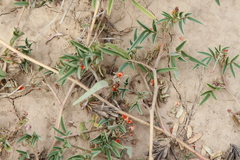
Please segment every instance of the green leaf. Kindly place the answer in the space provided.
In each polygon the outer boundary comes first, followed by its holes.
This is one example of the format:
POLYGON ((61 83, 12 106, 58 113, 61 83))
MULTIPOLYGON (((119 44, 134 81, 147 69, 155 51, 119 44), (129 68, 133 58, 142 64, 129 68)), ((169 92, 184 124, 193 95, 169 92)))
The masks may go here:
POLYGON ((1 78, 0 79, 2 79, 7 76, 7 73, 5 72, 0 68, 0 74, 1 78))
POLYGON ((122 72, 129 64, 129 62, 126 62, 122 64, 119 68, 118 72, 122 72))
POLYGON ((203 24, 201 22, 191 17, 186 17, 189 18, 187 19, 196 23, 203 24))
POLYGON ((179 26, 179 27, 182 33, 184 34, 182 23, 182 20, 181 20, 178 22, 179 26))
POLYGON ((20 150, 15 150, 21 154, 26 156, 26 158, 30 158, 30 156, 28 152, 20 150))
POLYGON ((119 128, 120 131, 124 134, 127 132, 126 129, 123 125, 120 125, 119 128))
POLYGON ((186 17, 190 15, 192 15, 192 13, 186 13, 185 16, 186 17))
POLYGON ((5 140, 2 144, 4 148, 7 152, 11 152, 12 150, 12 148, 7 140, 5 140))
POLYGON ((157 28, 155 22, 155 20, 153 20, 152 23, 152 27, 154 32, 157 32, 157 28))
POLYGON ((121 88, 117 89, 122 92, 121 94, 121 98, 124 99, 124 96, 126 91, 130 91, 130 89, 121 88))
POLYGON ((102 149, 101 151, 101 148, 95 148, 90 150, 92 150, 92 157, 94 157, 98 155, 100 152, 101 154, 102 149))
POLYGON ((139 21, 137 19, 137 21, 140 25, 141 26, 146 30, 149 32, 151 32, 153 31, 149 29, 151 28, 149 28, 139 21))
POLYGON ((80 79, 81 79, 81 69, 80 65, 77 69, 77 78, 80 79))
POLYGON ((209 94, 211 93, 207 94, 201 102, 200 105, 202 105, 204 103, 210 98, 211 94, 209 94))
POLYGON ((53 128, 54 130, 63 136, 65 136, 65 133, 64 133, 58 129, 54 127, 53 128))
POLYGON ((107 120, 103 118, 103 119, 100 120, 98 124, 97 128, 101 127, 102 125, 108 122, 108 120, 107 120))
POLYGON ((178 53, 170 53, 170 56, 173 57, 179 57, 181 55, 178 53))
POLYGON ((148 32, 145 34, 144 35, 141 41, 140 40, 140 45, 151 33, 152 32, 148 32))
POLYGON ((235 74, 232 63, 230 63, 230 69, 232 74, 234 78, 236 78, 235 74))
POLYGON ((28 140, 31 139, 31 135, 25 134, 26 135, 22 137, 16 142, 18 143, 24 140, 28 140))
POLYGON ((112 8, 114 0, 108 0, 107 14, 110 15, 111 13, 112 8))
POLYGON ((110 50, 106 48, 100 47, 99 49, 103 52, 110 55, 116 55, 122 58, 123 59, 128 59, 128 57, 124 57, 126 56, 121 54, 121 53, 113 51, 114 50, 110 50))
POLYGON ((179 56, 178 59, 179 60, 185 63, 186 62, 187 62, 183 57, 179 56))
POLYGON ((189 60, 193 62, 206 67, 207 65, 204 63, 190 56, 189 55, 189 60))
POLYGON ((227 57, 227 58, 224 65, 222 71, 223 76, 224 75, 226 71, 228 65, 229 57, 227 57))
POLYGON ((100 80, 102 81, 98 81, 95 85, 94 83, 94 86, 85 93, 77 100, 72 104, 75 105, 81 102, 85 99, 87 98, 94 93, 103 88, 108 86, 108 83, 104 80, 100 80))
POLYGON ((170 67, 168 68, 161 68, 157 70, 157 73, 162 73, 171 71, 178 70, 178 68, 176 67, 170 67))
POLYGON ((177 47, 176 48, 176 52, 182 51, 181 50, 187 41, 185 41, 183 42, 177 47))
POLYGON ((154 33, 152 36, 152 42, 154 45, 157 35, 157 33, 154 33))
MULTIPOLYGON (((138 28, 136 28, 134 32, 134 41, 137 39, 138 35, 138 28)), ((132 44, 131 43, 131 45, 132 45, 132 44)))
POLYGON ((58 141, 63 142, 65 141, 65 139, 55 136, 54 136, 58 141))
POLYGON ((218 90, 222 88, 220 87, 216 87, 208 83, 207 84, 208 86, 213 89, 218 89, 218 90))
POLYGON ((137 107, 138 103, 137 101, 130 107, 129 112, 130 112, 135 108, 137 107))
POLYGON ((92 52, 90 51, 92 50, 87 47, 75 41, 71 40, 70 43, 77 48, 84 52, 92 52))
POLYGON ((240 65, 234 62, 233 64, 239 69, 240 69, 240 65))
POLYGON ((63 116, 61 116, 61 120, 60 123, 61 127, 65 133, 67 132, 66 127, 64 123, 63 116))
POLYGON ((207 91, 201 94, 200 96, 203 96, 211 93, 212 91, 213 90, 208 90, 210 91, 207 91))
POLYGON ((137 45, 141 43, 143 39, 145 34, 147 34, 147 31, 143 31, 137 38, 129 49, 129 51, 133 50, 137 45))
POLYGON ((136 107, 138 112, 142 115, 143 114, 141 108, 139 104, 138 103, 136 107))
POLYGON ((144 66, 142 64, 138 64, 138 65, 140 68, 142 70, 146 72, 149 70, 144 66))
POLYGON ((239 54, 237 55, 232 59, 230 63, 234 62, 239 56, 239 54))
POLYGON ((111 153, 109 149, 104 150, 106 151, 106 155, 108 160, 112 160, 111 153))
POLYGON ((199 52, 201 51, 197 52, 198 53, 211 57, 211 54, 210 54, 206 52, 199 52))
POLYGON ((156 19, 156 17, 146 9, 137 2, 134 0, 132 0, 133 4, 140 10, 149 17, 153 19, 156 19))
POLYGON ((217 99, 213 91, 212 90, 211 94, 214 99, 217 100, 217 99))
POLYGON ((135 67, 133 62, 130 62, 129 65, 134 71, 135 69, 135 67))
POLYGON ((164 18, 160 20, 155 23, 156 24, 169 20, 169 18, 164 18))
POLYGON ((65 80, 70 76, 76 72, 77 70, 77 68, 73 68, 69 69, 67 73, 62 77, 58 80, 56 81, 59 82, 65 80))
POLYGON ((220 0, 215 0, 215 1, 220 7, 220 0))
POLYGON ((132 147, 124 146, 127 150, 127 155, 128 153, 129 158, 132 158, 132 147))
POLYGON ((112 144, 112 149, 113 153, 117 156, 115 157, 120 157, 121 156, 118 150, 117 151, 117 147, 116 149, 112 144))
POLYGON ((92 8, 95 9, 96 9, 97 1, 99 0, 92 0, 92 8))
POLYGON ((15 2, 14 5, 24 6, 28 6, 29 4, 29 2, 25 2, 24 1, 20 2, 15 2))
POLYGON ((184 57, 188 57, 190 61, 191 61, 200 65, 202 65, 206 67, 206 64, 201 61, 200 61, 196 59, 191 56, 190 56, 183 51, 181 51, 182 56, 184 57))
POLYGON ((170 19, 172 19, 172 16, 166 12, 163 11, 162 15, 169 18, 170 19))
POLYGON ((119 53, 120 53, 129 59, 130 59, 130 57, 126 51, 119 49, 116 45, 108 43, 105 44, 106 46, 111 48, 119 53))
POLYGON ((112 145, 115 147, 116 147, 120 149, 124 149, 124 147, 120 144, 114 141, 112 141, 112 145))

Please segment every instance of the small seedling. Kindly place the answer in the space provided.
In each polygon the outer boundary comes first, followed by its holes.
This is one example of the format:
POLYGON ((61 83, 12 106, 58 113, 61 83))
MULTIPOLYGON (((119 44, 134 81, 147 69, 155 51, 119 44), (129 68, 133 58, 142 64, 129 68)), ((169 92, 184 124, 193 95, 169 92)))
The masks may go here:
POLYGON ((20 160, 30 159, 30 154, 27 152, 20 150, 15 150, 20 153, 20 157, 17 159, 20 160))
POLYGON ((8 152, 12 151, 12 148, 7 140, 7 136, 3 135, 1 135, 0 138, 0 145, 3 146, 4 149, 8 152))
POLYGON ((41 139, 40 135, 36 134, 35 130, 32 135, 28 134, 26 134, 17 141, 17 143, 22 142, 20 141, 25 141, 26 143, 32 145, 30 146, 34 147, 37 141, 40 140, 41 140, 41 139))
POLYGON ((164 28, 168 28, 170 23, 173 28, 175 24, 178 23, 180 29, 183 34, 184 34, 183 25, 184 24, 186 24, 186 21, 187 19, 196 23, 202 24, 201 22, 189 16, 193 13, 188 13, 184 14, 184 12, 179 12, 179 10, 177 6, 172 12, 171 14, 168 13, 163 11, 162 15, 166 17, 156 22, 157 23, 162 23, 163 21, 164 28))

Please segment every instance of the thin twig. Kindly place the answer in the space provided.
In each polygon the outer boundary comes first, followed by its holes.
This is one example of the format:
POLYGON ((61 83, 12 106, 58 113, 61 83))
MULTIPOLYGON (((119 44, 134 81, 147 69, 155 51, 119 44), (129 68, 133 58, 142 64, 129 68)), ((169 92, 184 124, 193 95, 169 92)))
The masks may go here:
MULTIPOLYGON (((56 70, 34 59, 30 57, 15 49, 0 39, 0 42, 1 44, 17 54, 21 57, 44 68, 53 72, 54 73, 58 74, 59 72, 56 70)), ((149 126, 150 124, 141 119, 137 118, 134 116, 128 113, 123 111, 116 107, 111 103, 97 94, 95 93, 93 93, 93 97, 94 96, 107 105, 114 108, 119 114, 124 114, 134 120, 142 124, 149 126)), ((194 154, 198 156, 201 160, 209 160, 209 159, 204 157, 199 153, 195 151, 195 150, 185 143, 179 139, 170 134, 166 132, 162 129, 158 127, 154 126, 153 126, 155 129, 163 133, 168 136, 168 137, 173 138, 184 147, 190 151, 194 154)), ((79 81, 78 81, 71 77, 68 77, 68 81, 69 80, 83 88, 84 90, 88 91, 89 89, 89 88, 79 81)), ((144 66, 147 64, 143 64, 144 66)), ((142 63, 140 62, 139 62, 140 64, 142 63)), ((147 67, 150 68, 152 67, 147 67)), ((133 61, 132 59, 131 61, 133 61)))
MULTIPOLYGON (((61 106, 60 109, 56 125, 56 128, 59 128, 61 119, 62 113, 64 109, 64 105, 65 105, 72 91, 75 86, 75 82, 74 84, 73 82, 69 89, 66 96, 65 97, 63 101, 60 105, 61 106)), ((52 148, 56 142, 57 141, 54 137, 54 140, 52 144, 49 149, 48 154, 50 153, 52 148)))
POLYGON ((17 25, 19 28, 20 21, 24 12, 26 7, 24 6, 23 6, 19 16, 18 18, 17 25))
POLYGON ((59 23, 61 25, 65 18, 65 17, 69 10, 73 2, 73 0, 70 1, 72 2, 70 2, 68 7, 63 16, 59 23))
POLYGON ((84 131, 80 133, 76 134, 74 134, 67 136, 59 137, 64 139, 69 138, 79 136, 82 134, 84 134, 98 131, 102 130, 107 129, 107 127, 103 127, 101 128, 90 130, 84 131))
POLYGON ((60 106, 62 103, 57 95, 50 85, 46 83, 43 81, 42 82, 48 86, 48 87, 52 92, 54 96, 57 100, 60 106))
POLYGON ((100 5, 100 1, 102 0, 99 0, 95 2, 97 3, 96 6, 94 13, 94 16, 92 17, 95 17, 95 18, 93 18, 89 31, 88 32, 87 41, 86 42, 88 45, 92 34, 92 30, 93 30, 96 19, 96 18, 95 16, 97 15, 100 5))

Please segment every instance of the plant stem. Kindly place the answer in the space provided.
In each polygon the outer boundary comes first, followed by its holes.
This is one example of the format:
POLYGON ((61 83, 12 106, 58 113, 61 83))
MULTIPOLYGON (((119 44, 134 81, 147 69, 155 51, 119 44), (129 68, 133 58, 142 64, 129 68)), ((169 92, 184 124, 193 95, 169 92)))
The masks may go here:
MULTIPOLYGON (((34 59, 26 55, 15 49, 0 39, 0 42, 1 44, 17 54, 19 56, 46 69, 51 71, 54 73, 58 74, 59 72, 56 70, 34 59)), ((94 96, 107 105, 114 108, 119 114, 124 114, 131 118, 132 119, 142 124, 147 125, 149 126, 150 124, 141 119, 135 117, 130 114, 123 111, 116 107, 108 101, 97 94, 95 93, 92 95, 94 96)), ((153 126, 155 129, 163 133, 168 136, 168 137, 173 138, 184 147, 196 155, 202 160, 209 160, 209 159, 204 157, 199 153, 195 151, 195 150, 179 139, 175 137, 169 133, 158 127, 154 126, 153 126)), ((88 91, 89 89, 89 88, 79 81, 78 81, 71 77, 68 77, 68 81, 69 80, 83 88, 84 90, 88 91)), ((137 62, 149 68, 151 68, 151 67, 146 65, 146 64, 139 62, 137 62)), ((134 60, 130 60, 128 61, 133 61, 134 63, 134 60)))
MULTIPOLYGON (((69 89, 66 96, 65 96, 64 100, 60 105, 60 109, 56 125, 56 128, 59 128, 60 126, 61 117, 64 109, 64 105, 66 104, 67 100, 69 97, 72 91, 75 86, 75 82, 74 84, 73 82, 69 89)), ((56 142, 57 141, 54 137, 54 140, 52 144, 49 149, 48 154, 50 153, 52 148, 56 142)))
POLYGON ((86 44, 88 45, 89 44, 92 33, 92 29, 93 30, 96 19, 96 15, 97 15, 100 5, 101 0, 96 1, 96 4, 97 2, 96 7, 94 13, 92 22, 89 30, 88 33, 86 44))

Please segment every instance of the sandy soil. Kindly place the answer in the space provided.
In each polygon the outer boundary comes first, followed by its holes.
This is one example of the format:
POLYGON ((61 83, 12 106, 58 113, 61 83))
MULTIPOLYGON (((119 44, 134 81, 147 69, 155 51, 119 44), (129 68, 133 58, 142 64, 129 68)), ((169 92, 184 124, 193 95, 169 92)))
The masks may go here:
MULTIPOLYGON (((192 70, 195 64, 191 62, 187 63, 178 62, 179 74, 179 80, 175 79, 167 73, 162 76, 169 86, 169 97, 166 103, 161 105, 159 112, 165 125, 168 130, 172 128, 174 124, 179 123, 179 119, 175 115, 182 106, 186 112, 186 116, 183 123, 179 125, 177 136, 181 139, 186 135, 186 131, 188 124, 193 128, 193 135, 202 132, 202 137, 191 145, 197 151, 201 153, 204 145, 209 147, 214 153, 220 151, 224 153, 229 149, 231 143, 240 146, 239 135, 240 130, 239 125, 233 122, 232 115, 226 110, 230 109, 234 113, 239 111, 239 106, 231 95, 227 91, 223 90, 216 92, 217 100, 211 98, 203 105, 199 106, 201 99, 200 94, 209 89, 206 84, 221 79, 221 77, 217 70, 213 73, 211 73, 214 66, 212 63, 207 69, 200 68, 192 70), (175 105, 177 101, 180 105, 175 105)), ((61 24, 61 20, 70 3, 66 1, 63 6, 53 4, 39 8, 29 9, 24 10, 20 7, 14 6, 12 1, 6 0, 0 0, 0 39, 8 43, 11 38, 14 27, 19 27, 25 34, 16 43, 16 45, 23 44, 26 37, 33 43, 32 57, 45 64, 54 67, 62 53, 73 53, 74 49, 69 43, 70 39, 78 40, 83 35, 84 43, 87 33, 83 34, 84 30, 83 26, 90 24, 93 11, 88 0, 74 0, 61 24), (63 35, 57 36, 47 43, 46 42, 54 35, 59 33, 63 35)), ((34 130, 43 138, 36 147, 38 152, 48 151, 54 139, 54 133, 52 126, 56 125, 56 119, 58 118, 60 105, 53 94, 48 85, 54 90, 62 102, 71 84, 69 81, 64 87, 60 87, 55 83, 59 76, 53 77, 49 76, 45 78, 38 70, 38 66, 33 65, 31 72, 27 74, 19 73, 13 77, 17 84, 26 86, 24 91, 7 98, 0 98, 0 134, 10 135, 9 143, 13 148, 13 152, 7 152, 2 149, 0 153, 0 159, 7 160, 13 160, 17 159, 19 155, 15 149, 26 150, 30 149, 22 143, 15 143, 25 132, 31 134, 34 130), (26 117, 31 128, 27 131, 24 127, 19 129, 17 124, 22 117, 26 117), (33 89, 31 85, 37 85, 33 89)), ((146 0, 141 4, 149 9, 159 19, 163 18, 161 11, 171 12, 177 5, 181 11, 193 13, 193 17, 204 23, 201 25, 188 21, 184 28, 185 34, 183 35, 177 26, 172 32, 172 40, 168 48, 170 52, 174 52, 176 47, 182 42, 179 38, 180 37, 188 41, 184 47, 184 51, 194 57, 201 59, 204 58, 196 51, 203 51, 207 52, 208 47, 212 48, 221 45, 230 47, 229 54, 233 57, 238 54, 240 49, 239 44, 240 28, 239 30, 240 12, 240 2, 235 0, 223 1, 220 7, 212 0, 187 0, 183 1, 177 0, 167 0, 163 1, 155 0, 146 0)), ((151 24, 151 20, 132 5, 131 1, 124 2, 116 1, 114 4, 111 16, 107 17, 109 21, 119 32, 132 27, 133 29, 138 26, 137 19, 146 24, 151 24)), ((81 110, 79 106, 72 106, 72 103, 83 93, 76 87, 67 102, 63 111, 63 115, 69 129, 74 133, 79 133, 79 122, 86 122, 87 129, 91 126, 88 122, 94 118, 90 115, 86 114, 86 111, 81 110)), ((148 127, 134 122, 136 128, 133 136, 124 141, 124 145, 133 147, 133 157, 130 159, 147 159, 143 152, 148 151, 149 141, 149 134, 148 127)), ((238 83, 239 79, 240 71, 236 69, 236 77, 235 79, 228 70, 226 76, 227 83, 231 92, 236 98, 238 103, 239 93, 240 87, 238 83)), ((129 32, 122 35, 101 35, 105 36, 119 38, 111 42, 116 44, 121 48, 126 49, 129 45, 129 41, 133 36, 133 32, 129 32)), ((70 139, 72 144, 84 148, 88 148, 89 144, 80 137, 70 139)), ((160 41, 151 46, 150 39, 143 43, 145 52, 156 48, 160 41)), ((140 116, 135 110, 132 114, 144 120, 149 121, 148 110, 143 108, 144 116, 140 116)), ((139 80, 137 91, 147 91, 142 79, 139 75, 136 80, 139 80)), ((67 157, 83 152, 74 148, 70 151, 63 154, 67 157)), ((180 159, 184 159, 184 155, 190 153, 183 151, 179 151, 176 145, 176 154, 180 159)), ((138 72, 128 69, 123 74, 130 76, 135 76, 138 72)), ((167 67, 168 63, 167 58, 163 58, 160 63, 160 67, 167 67)), ((112 62, 114 58, 105 54, 105 59, 106 63, 112 62)), ((118 67, 123 63, 121 59, 116 59, 116 67, 118 67)), ((159 133, 155 132, 155 140, 159 137, 159 133)), ((0 45, 0 50, 3 52, 5 48, 0 45)), ((92 139, 95 134, 90 134, 92 139)), ((131 101, 130 97, 125 101, 131 101)), ((209 158, 209 154, 204 155, 209 158)), ((166 50, 164 54, 168 54, 166 50)))

